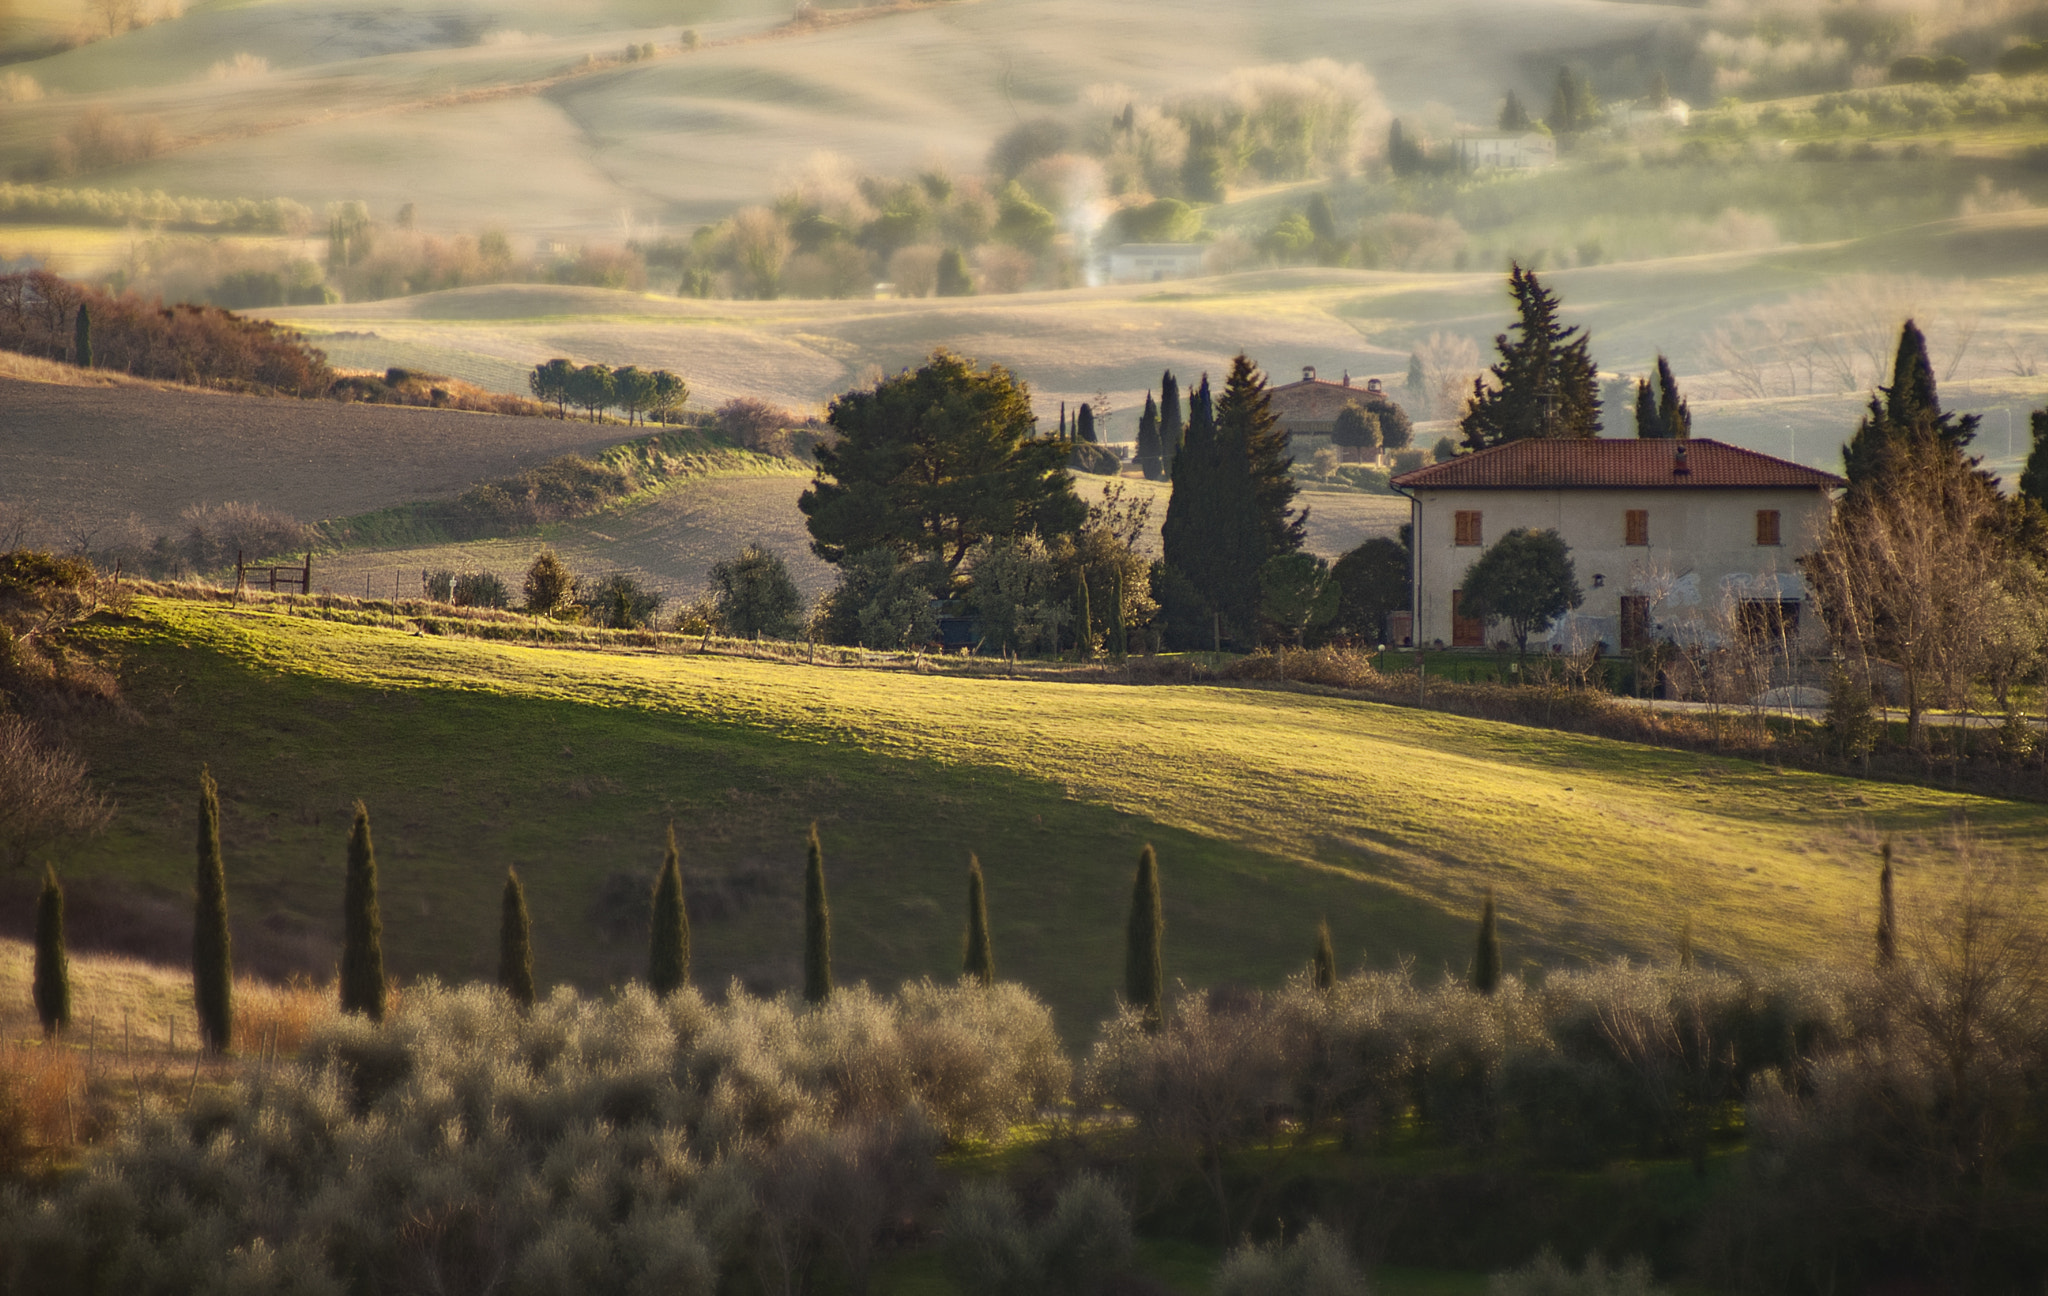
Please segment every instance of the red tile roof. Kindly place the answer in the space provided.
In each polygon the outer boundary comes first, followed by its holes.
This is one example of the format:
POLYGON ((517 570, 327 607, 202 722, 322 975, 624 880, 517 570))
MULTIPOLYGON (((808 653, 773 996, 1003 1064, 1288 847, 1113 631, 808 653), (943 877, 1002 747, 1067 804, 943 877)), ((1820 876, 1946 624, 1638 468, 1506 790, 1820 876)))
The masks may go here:
POLYGON ((1573 489, 1740 488, 1835 489, 1847 483, 1833 474, 1710 439, 1668 440, 1604 438, 1520 440, 1393 477, 1393 484, 1404 489, 1573 489))

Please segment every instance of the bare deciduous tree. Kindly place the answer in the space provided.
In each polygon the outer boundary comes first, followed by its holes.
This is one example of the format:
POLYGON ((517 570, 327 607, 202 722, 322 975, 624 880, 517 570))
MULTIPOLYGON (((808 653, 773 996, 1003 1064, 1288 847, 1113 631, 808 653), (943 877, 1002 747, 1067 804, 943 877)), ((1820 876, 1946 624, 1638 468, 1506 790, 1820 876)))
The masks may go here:
POLYGON ((27 864, 32 854, 66 838, 95 834, 105 828, 113 809, 89 782, 85 765, 78 758, 45 742, 30 723, 17 717, 0 715, 0 857, 13 869, 27 864))

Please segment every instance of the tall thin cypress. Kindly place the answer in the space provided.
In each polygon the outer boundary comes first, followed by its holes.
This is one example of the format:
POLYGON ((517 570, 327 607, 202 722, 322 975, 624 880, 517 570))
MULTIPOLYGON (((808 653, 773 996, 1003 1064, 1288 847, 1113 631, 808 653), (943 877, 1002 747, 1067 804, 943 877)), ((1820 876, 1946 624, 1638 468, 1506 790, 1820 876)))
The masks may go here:
POLYGON ((32 998, 45 1035, 50 1037, 71 1024, 71 999, 64 924, 64 901, 63 892, 52 867, 46 864, 45 879, 37 902, 32 998))
POLYGON ((1327 920, 1318 925, 1317 942, 1312 961, 1313 980, 1318 989, 1327 990, 1334 988, 1336 977, 1336 959, 1327 920))
POLYGON ((1163 1023, 1163 938, 1164 924, 1158 866, 1154 849, 1148 842, 1141 854, 1135 874, 1128 922, 1125 979, 1125 1001, 1143 1013, 1148 1029, 1157 1031, 1163 1023))
POLYGON ((995 978, 995 969, 988 921, 983 873, 977 856, 970 854, 967 925, 963 971, 965 976, 984 986, 993 985, 995 978))
POLYGON ((1888 838, 1881 846, 1883 864, 1879 881, 1879 909, 1875 937, 1877 966, 1881 969, 1890 969, 1896 963, 1896 923, 1894 893, 1893 845, 1888 838))
POLYGON ((1085 567, 1077 577, 1077 620, 1076 642, 1077 656, 1082 659, 1092 657, 1094 631, 1089 588, 1085 567))
POLYGON ((508 867, 502 897, 497 984, 523 1009, 530 1007, 536 998, 530 930, 530 918, 521 883, 514 868, 508 867))
POLYGON ((1491 995, 1497 989, 1501 976, 1501 956, 1498 937, 1494 893, 1490 886, 1486 891, 1478 929, 1474 962, 1471 977, 1472 988, 1482 994, 1491 995))
POLYGON ((192 971, 195 1008, 201 1035, 207 1047, 218 1054, 232 1046, 232 948, 224 868, 220 844, 218 790, 209 769, 201 769, 192 971))
POLYGON ((648 983, 656 995, 671 995, 688 983, 691 957, 691 937, 680 874, 679 855, 672 824, 667 829, 664 861, 653 892, 648 983))
POLYGON ((1163 463, 1158 405, 1149 390, 1139 421, 1135 451, 1135 456, 1145 478, 1152 481, 1163 480, 1163 463))
POLYGON ((816 824, 810 827, 805 882, 805 898, 804 996, 809 1003, 818 1004, 825 1002, 833 991, 830 944, 830 918, 821 845, 816 824))
POLYGON ((1178 380, 1169 369, 1163 373, 1159 401, 1159 433, 1162 475, 1162 480, 1170 480, 1183 439, 1184 423, 1178 380))
POLYGON ((378 1023, 385 1017, 387 990, 381 948, 381 920, 378 902, 377 868, 366 805, 359 800, 355 803, 353 825, 348 847, 344 903, 344 940, 340 981, 341 1010, 363 1014, 378 1023))

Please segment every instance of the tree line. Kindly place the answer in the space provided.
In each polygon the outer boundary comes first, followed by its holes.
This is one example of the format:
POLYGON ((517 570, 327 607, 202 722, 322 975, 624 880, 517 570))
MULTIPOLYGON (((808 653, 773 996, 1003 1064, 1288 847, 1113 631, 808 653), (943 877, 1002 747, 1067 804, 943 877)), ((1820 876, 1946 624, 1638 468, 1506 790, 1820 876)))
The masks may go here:
POLYGON ((616 409, 624 414, 629 425, 653 415, 663 426, 681 412, 689 397, 688 382, 665 369, 645 370, 630 365, 614 368, 600 363, 578 366, 561 357, 538 364, 528 376, 528 388, 538 402, 555 405, 558 417, 566 418, 570 405, 583 410, 594 423, 602 411, 616 409))

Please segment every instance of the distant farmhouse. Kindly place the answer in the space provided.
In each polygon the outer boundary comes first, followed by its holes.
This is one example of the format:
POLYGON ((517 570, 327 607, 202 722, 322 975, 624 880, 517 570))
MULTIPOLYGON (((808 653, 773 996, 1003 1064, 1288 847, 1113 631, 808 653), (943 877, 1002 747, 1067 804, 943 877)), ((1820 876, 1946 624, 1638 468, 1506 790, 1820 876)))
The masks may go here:
POLYGON ((1537 170, 1553 166, 1557 160, 1557 143, 1553 136, 1539 132, 1522 134, 1466 136, 1456 141, 1458 161, 1467 170, 1537 170))
POLYGON ((1671 126, 1684 127, 1690 123, 1690 107, 1685 101, 1675 98, 1667 98, 1660 103, 1653 99, 1645 99, 1618 106, 1610 110, 1610 120, 1614 125, 1624 128, 1651 126, 1671 126))
POLYGON ((1486 644, 1486 625, 1462 612, 1460 587, 1465 573, 1487 546, 1517 528, 1555 529, 1569 547, 1585 602, 1547 636, 1554 648, 1599 643, 1626 651, 1668 638, 1724 639, 1729 630, 1783 633, 1799 644, 1818 643, 1825 634, 1796 560, 1815 546, 1843 480, 1825 472, 1712 440, 1530 439, 1463 456, 1393 477, 1393 486, 1411 498, 1414 544, 1412 643, 1478 647, 1486 644))
POLYGON ((1196 277, 1203 273, 1208 245, 1196 243, 1167 243, 1163 244, 1125 244, 1110 248, 1105 257, 1104 276, 1110 284, 1142 283, 1196 277))
POLYGON ((1270 408, 1282 427, 1294 437, 1333 437, 1337 417, 1347 405, 1357 403, 1364 412, 1380 415, 1382 427, 1398 424, 1403 433, 1396 440, 1406 445, 1407 415, 1386 393, 1379 378, 1370 379, 1362 386, 1355 386, 1347 371, 1339 383, 1319 380, 1314 366, 1303 366, 1301 381, 1270 387, 1270 408))

